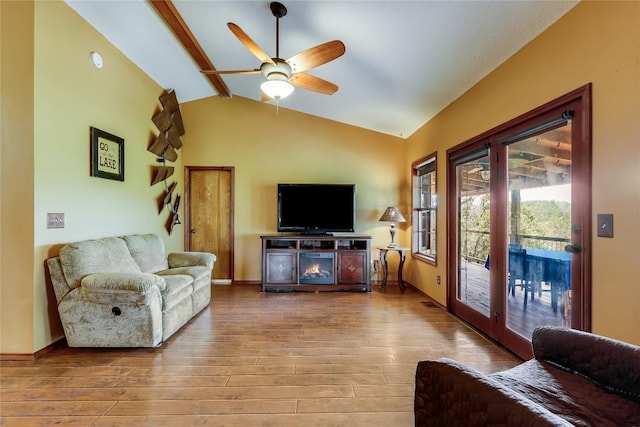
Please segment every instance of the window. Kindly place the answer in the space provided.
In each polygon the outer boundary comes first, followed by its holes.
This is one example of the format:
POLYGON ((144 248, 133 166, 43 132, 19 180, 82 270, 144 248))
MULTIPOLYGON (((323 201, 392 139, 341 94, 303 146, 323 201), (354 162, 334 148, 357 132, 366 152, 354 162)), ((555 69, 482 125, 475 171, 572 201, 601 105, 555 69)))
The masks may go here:
POLYGON ((437 222, 436 218, 437 204, 436 179, 436 154, 434 153, 426 157, 416 161, 412 165, 412 224, 413 228, 412 239, 412 254, 418 258, 436 264, 436 228, 437 222))

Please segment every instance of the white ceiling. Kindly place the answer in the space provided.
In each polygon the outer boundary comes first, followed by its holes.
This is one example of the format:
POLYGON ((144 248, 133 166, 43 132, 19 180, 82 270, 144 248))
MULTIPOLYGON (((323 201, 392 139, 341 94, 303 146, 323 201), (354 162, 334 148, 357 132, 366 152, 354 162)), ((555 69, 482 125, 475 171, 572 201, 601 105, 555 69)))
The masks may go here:
MULTIPOLYGON (((335 39, 342 40, 347 47, 344 56, 308 72, 340 86, 336 94, 327 96, 297 88, 289 98, 280 101, 280 108, 286 108, 391 135, 408 137, 427 121, 542 32, 578 2, 572 1, 306 1, 283 1, 289 13, 280 20, 280 56, 286 59, 308 48, 335 39)), ((215 90, 151 6, 144 0, 65 0, 68 4, 162 87, 175 89, 180 103, 217 95, 215 90)), ((270 1, 174 0, 174 4, 214 65, 218 70, 259 68, 259 62, 236 38, 227 27, 227 22, 235 22, 268 54, 275 56, 275 20, 269 8, 270 1)), ((222 75, 233 95, 259 100, 262 75, 222 75)))

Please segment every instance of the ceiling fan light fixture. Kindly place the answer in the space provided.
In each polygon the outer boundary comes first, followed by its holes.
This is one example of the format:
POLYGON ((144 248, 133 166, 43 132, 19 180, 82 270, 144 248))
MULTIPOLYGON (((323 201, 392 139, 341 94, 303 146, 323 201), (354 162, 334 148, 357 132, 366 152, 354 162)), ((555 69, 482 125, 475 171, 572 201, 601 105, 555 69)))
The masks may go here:
POLYGON ((287 81, 287 76, 283 73, 274 72, 269 75, 267 80, 261 84, 261 89, 265 95, 278 100, 283 99, 287 97, 293 92, 294 88, 292 84, 287 81))
POLYGON ((273 99, 279 100, 287 97, 294 91, 294 86, 322 94, 333 95, 338 89, 337 85, 305 72, 334 60, 345 53, 345 45, 339 40, 333 40, 305 50, 286 60, 280 57, 280 41, 279 20, 287 14, 286 7, 280 2, 271 2, 270 7, 273 15, 276 19, 276 52, 275 57, 271 57, 235 23, 228 21, 227 26, 236 37, 261 63, 260 69, 234 70, 202 70, 203 73, 215 75, 222 74, 254 74, 261 72, 267 80, 260 85, 263 93, 262 100, 273 99))

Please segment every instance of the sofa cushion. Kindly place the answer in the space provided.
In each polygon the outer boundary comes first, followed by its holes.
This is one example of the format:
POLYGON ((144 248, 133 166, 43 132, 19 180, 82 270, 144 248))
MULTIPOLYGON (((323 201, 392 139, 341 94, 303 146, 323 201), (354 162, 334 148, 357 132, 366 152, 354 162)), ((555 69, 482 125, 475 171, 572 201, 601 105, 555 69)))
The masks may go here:
POLYGON ((493 379, 512 390, 525 396, 530 400, 562 418, 577 426, 606 426, 637 425, 640 421, 640 402, 619 395, 599 387, 587 378, 555 367, 547 363, 533 359, 511 369, 489 375, 493 379))
POLYGON ((149 272, 154 273, 168 268, 168 262, 165 252, 164 243, 160 236, 156 234, 143 234, 138 235, 129 235, 122 237, 126 244, 133 258, 143 272, 149 272))
POLYGON ((193 291, 192 282, 193 284, 193 277, 186 275, 171 275, 163 277, 166 284, 166 288, 161 293, 163 301, 162 311, 167 311, 186 298, 190 297, 193 291))
POLYGON ((210 284, 205 281, 203 282, 198 280, 209 275, 211 271, 211 269, 205 266, 194 266, 190 267, 183 267, 173 268, 157 272, 156 274, 164 277, 172 275, 187 275, 192 277, 194 281, 194 292, 204 286, 210 284), (198 284, 196 289, 195 285, 196 281, 198 284))
POLYGON ((120 272, 127 273, 136 273, 141 271, 131 255, 124 241, 119 238, 111 237, 97 240, 92 240, 67 244, 60 251, 60 259, 64 275, 69 287, 76 288, 80 286, 82 278, 89 274, 98 273, 120 272))
POLYGON ((436 361, 429 360, 419 362, 416 371, 414 410, 415 416, 415 426, 516 426, 529 427, 570 426, 570 424, 518 393, 474 369, 459 362, 446 358, 442 358, 436 361))

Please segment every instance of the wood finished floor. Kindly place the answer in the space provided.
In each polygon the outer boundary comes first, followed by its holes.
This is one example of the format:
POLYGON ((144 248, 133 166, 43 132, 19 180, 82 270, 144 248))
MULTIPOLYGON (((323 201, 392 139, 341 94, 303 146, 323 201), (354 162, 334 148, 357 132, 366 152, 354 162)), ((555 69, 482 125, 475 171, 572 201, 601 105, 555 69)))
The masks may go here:
POLYGON ((425 298, 411 287, 402 294, 396 285, 381 292, 376 285, 371 293, 261 293, 258 286, 241 285, 237 286, 214 286, 211 305, 160 347, 152 349, 80 349, 58 348, 34 362, 0 361, 0 426, 8 426, 259 426, 395 426, 413 426, 414 373, 417 361, 442 357, 454 358, 486 373, 517 366, 519 360, 496 346, 439 308, 423 304, 425 298))

